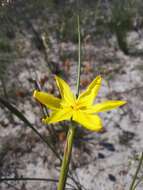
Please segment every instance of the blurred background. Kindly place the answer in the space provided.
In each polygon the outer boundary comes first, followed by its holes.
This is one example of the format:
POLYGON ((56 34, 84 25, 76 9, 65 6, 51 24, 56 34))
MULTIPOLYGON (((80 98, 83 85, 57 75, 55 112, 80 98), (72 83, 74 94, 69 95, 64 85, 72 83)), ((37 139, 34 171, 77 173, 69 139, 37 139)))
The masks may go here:
MULTIPOLYGON (((104 131, 99 134, 83 130, 78 126, 77 133, 73 150, 73 154, 68 182, 67 189, 86 190, 128 190, 130 184, 138 163, 139 155, 143 148, 143 131, 142 127, 143 115, 143 103, 142 99, 143 95, 143 63, 142 59, 143 55, 143 4, 142 0, 73 0, 0 0, 0 178, 23 178, 27 177, 36 178, 58 179, 60 166, 60 162, 50 147, 51 145, 58 155, 62 154, 69 122, 65 122, 52 126, 43 126, 40 119, 49 113, 32 98, 33 89, 38 88, 47 91, 58 96, 59 94, 54 81, 54 74, 59 75, 69 83, 74 92, 75 91, 77 72, 78 49, 77 26, 77 15, 80 15, 81 31, 82 56, 81 79, 80 87, 81 91, 99 74, 103 77, 103 81, 101 89, 96 101, 99 102, 108 99, 121 99, 129 102, 124 107, 105 113, 101 114, 103 121, 104 131), (48 145, 43 142, 40 135, 48 141, 48 145)), ((10 181, 0 181, 0 190, 33 190, 42 190, 46 189, 51 190, 56 190, 57 182, 37 181, 10 181)), ((137 189, 142 190, 142 184, 140 183, 137 189)), ((142 177, 142 170, 140 174, 142 177)))

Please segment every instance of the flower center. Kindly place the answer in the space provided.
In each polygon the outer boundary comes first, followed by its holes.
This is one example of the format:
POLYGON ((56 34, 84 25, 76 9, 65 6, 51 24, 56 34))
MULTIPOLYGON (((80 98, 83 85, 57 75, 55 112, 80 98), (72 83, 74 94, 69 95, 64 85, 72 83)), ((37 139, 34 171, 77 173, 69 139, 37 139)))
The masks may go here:
POLYGON ((76 104, 71 105, 71 107, 74 111, 78 111, 76 110, 80 109, 80 105, 78 103, 74 103, 76 104))

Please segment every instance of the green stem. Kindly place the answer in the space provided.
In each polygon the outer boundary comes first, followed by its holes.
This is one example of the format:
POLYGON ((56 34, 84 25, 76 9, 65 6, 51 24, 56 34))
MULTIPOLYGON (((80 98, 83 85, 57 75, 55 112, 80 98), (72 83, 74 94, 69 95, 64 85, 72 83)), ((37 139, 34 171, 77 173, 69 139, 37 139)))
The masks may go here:
POLYGON ((80 19, 78 15, 77 17, 77 21, 78 35, 78 66, 77 81, 77 91, 76 95, 78 98, 79 92, 80 82, 81 68, 81 39, 80 24, 80 19))
MULTIPOLYGON (((68 131, 67 138, 64 150, 64 154, 63 158, 62 163, 60 174, 58 186, 57 190, 64 190, 65 188, 67 178, 68 174, 69 165, 71 157, 72 148, 74 139, 75 131, 76 133, 76 129, 73 124, 72 126, 70 126, 68 131)), ((78 27, 77 25, 78 31, 78 67, 77 84, 77 90, 76 97, 78 97, 79 93, 80 80, 81 68, 81 46, 80 29, 80 19, 78 15, 77 18, 77 23, 78 27)))
POLYGON ((134 188, 135 182, 138 176, 138 174, 142 165, 143 161, 143 153, 142 151, 141 156, 139 162, 139 164, 136 171, 134 176, 130 187, 129 190, 134 190, 134 188))
POLYGON ((69 164, 71 156, 72 147, 74 138, 75 130, 76 129, 72 126, 70 126, 67 136, 67 138, 64 150, 64 155, 62 163, 60 176, 59 180, 58 189, 56 190, 64 190, 66 183, 67 173, 68 175, 69 164))

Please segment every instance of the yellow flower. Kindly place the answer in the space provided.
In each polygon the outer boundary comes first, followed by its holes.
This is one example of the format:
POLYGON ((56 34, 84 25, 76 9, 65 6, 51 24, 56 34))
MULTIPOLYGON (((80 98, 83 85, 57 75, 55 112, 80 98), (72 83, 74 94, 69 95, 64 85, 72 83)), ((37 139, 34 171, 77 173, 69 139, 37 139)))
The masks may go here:
POLYGON ((33 95, 39 102, 52 110, 50 116, 43 120, 44 123, 49 124, 59 122, 65 120, 71 120, 75 121, 79 123, 85 128, 89 130, 96 131, 100 131, 102 128, 102 123, 100 118, 97 113, 101 112, 108 111, 125 104, 127 102, 118 100, 117 101, 111 100, 96 104, 93 104, 96 97, 100 88, 102 79, 101 76, 97 76, 89 85, 85 91, 80 94, 78 98, 73 94, 69 86, 64 80, 57 76, 56 75, 55 79, 61 95, 61 99, 56 97, 51 94, 35 90, 33 95))

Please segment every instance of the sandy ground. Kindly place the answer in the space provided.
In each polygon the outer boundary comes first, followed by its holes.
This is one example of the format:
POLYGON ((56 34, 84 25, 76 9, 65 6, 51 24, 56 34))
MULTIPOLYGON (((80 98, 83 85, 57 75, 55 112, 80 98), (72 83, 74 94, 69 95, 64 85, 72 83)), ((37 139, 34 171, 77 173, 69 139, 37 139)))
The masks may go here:
MULTIPOLYGON (((76 139, 72 159, 76 166, 72 174, 78 174, 78 181, 84 186, 86 190, 128 190, 132 177, 135 172, 137 166, 140 153, 143 149, 143 131, 142 127, 143 115, 143 87, 142 83, 143 77, 143 64, 142 57, 136 57, 126 56, 118 49, 113 46, 109 46, 103 41, 100 45, 95 45, 91 42, 83 45, 82 69, 81 80, 81 88, 83 89, 100 73, 103 77, 103 81, 101 89, 96 101, 99 102, 108 99, 117 99, 126 100, 127 104, 123 107, 106 113, 101 114, 105 130, 103 134, 92 133, 88 133, 84 138, 76 139)), ((22 122, 14 116, 11 115, 7 109, 0 107, 0 114, 0 177, 40 177, 57 179, 59 172, 59 163, 53 154, 41 140, 22 122)), ((39 131, 44 137, 48 136, 48 131, 46 126, 42 126, 41 121, 42 114, 39 105, 32 99, 32 93, 34 86, 31 80, 36 79, 44 83, 43 89, 57 94, 57 90, 53 81, 53 76, 50 72, 43 55, 36 50, 31 50, 30 42, 26 43, 24 48, 23 57, 16 61, 9 69, 6 83, 9 95, 9 99, 27 118, 39 131)), ((77 65, 77 60, 76 56, 77 48, 74 43, 58 43, 54 40, 52 49, 50 53, 50 63, 53 67, 54 73, 58 74, 62 73, 62 75, 71 85, 74 92, 75 90, 77 65), (64 61, 61 59, 62 55, 68 55, 64 61)), ((56 183, 38 182, 9 182, 0 183, 0 190, 11 190, 15 189, 20 190, 46 190, 52 190, 56 189, 56 183)), ((63 139, 58 143, 63 150, 64 141, 63 139)), ((143 184, 139 184, 138 190, 142 190, 143 184)))

